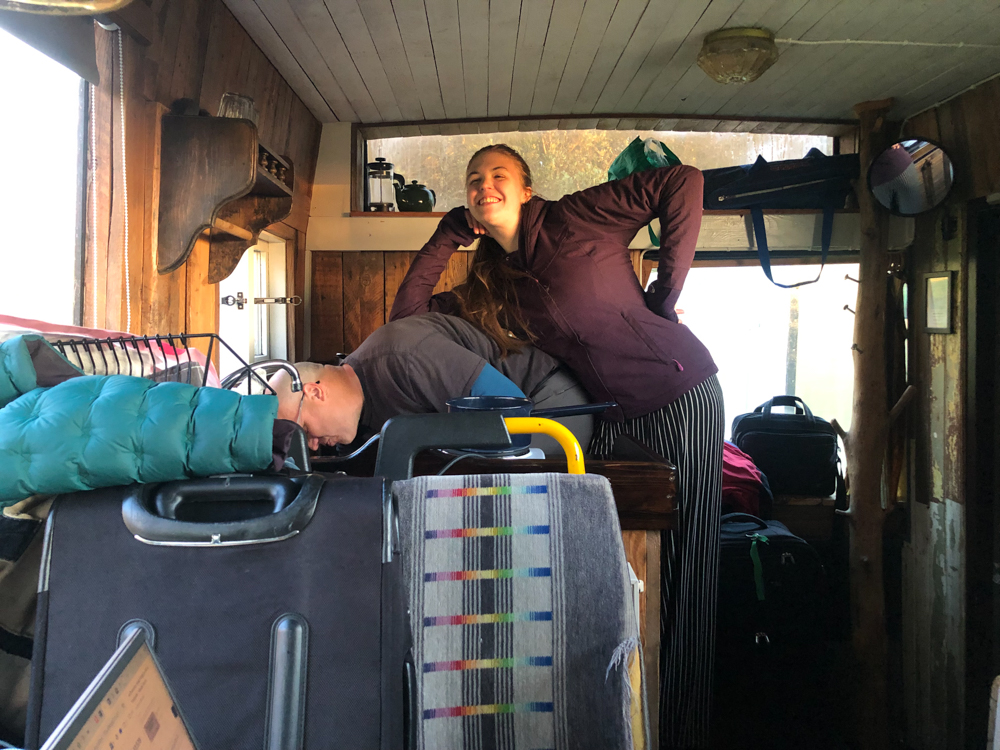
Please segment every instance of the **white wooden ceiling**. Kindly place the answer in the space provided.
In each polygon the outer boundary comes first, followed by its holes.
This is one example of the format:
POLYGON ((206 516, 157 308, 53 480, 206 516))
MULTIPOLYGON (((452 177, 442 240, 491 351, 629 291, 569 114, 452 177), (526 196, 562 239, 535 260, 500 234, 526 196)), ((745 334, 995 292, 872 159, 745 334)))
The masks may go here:
POLYGON ((810 40, 850 39, 1000 45, 1000 0, 225 0, 227 5, 314 114, 323 122, 408 123, 449 120, 564 117, 562 127, 662 127, 672 124, 668 115, 696 115, 704 119, 698 129, 745 129, 740 122, 797 117, 812 121, 853 119, 852 106, 859 101, 895 97, 894 117, 909 116, 1000 72, 1000 49, 851 45, 808 46, 779 44, 780 58, 757 82, 740 86, 714 83, 696 66, 696 56, 706 34, 722 27, 759 26, 772 30, 778 38, 810 40))

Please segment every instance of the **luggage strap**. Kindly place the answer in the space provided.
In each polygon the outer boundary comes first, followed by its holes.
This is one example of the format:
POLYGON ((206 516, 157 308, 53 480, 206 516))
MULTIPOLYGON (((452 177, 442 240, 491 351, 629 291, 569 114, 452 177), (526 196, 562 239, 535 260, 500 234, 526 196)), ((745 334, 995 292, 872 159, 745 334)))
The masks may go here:
POLYGON ((758 601, 765 601, 765 591, 762 566, 757 547, 758 541, 769 544, 768 538, 758 533, 753 533, 750 537, 751 540, 750 555, 754 568, 754 577, 757 597, 758 601))
POLYGON ((821 268, 816 278, 811 280, 799 282, 794 284, 782 284, 774 281, 772 275, 763 214, 763 210, 759 207, 754 207, 750 209, 758 255, 761 266, 768 279, 777 286, 783 288, 793 288, 817 282, 820 278, 827 259, 832 236, 834 209, 828 206, 823 209, 823 220, 821 234, 821 268))

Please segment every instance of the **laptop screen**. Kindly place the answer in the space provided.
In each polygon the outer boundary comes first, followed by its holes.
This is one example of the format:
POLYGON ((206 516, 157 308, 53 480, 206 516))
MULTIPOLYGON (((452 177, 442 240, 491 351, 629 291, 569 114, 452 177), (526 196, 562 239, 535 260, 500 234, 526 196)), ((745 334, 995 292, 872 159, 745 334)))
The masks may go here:
POLYGON ((191 750, 197 750, 159 667, 140 630, 131 636, 109 661, 46 742, 41 750, 191 750))

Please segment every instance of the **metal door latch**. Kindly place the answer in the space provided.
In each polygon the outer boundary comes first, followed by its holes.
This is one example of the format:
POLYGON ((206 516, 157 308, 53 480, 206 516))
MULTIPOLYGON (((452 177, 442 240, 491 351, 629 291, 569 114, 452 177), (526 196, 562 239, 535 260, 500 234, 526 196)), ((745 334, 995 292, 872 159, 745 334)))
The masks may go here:
POLYGON ((289 304, 295 306, 302 304, 302 298, 297 295, 290 297, 260 298, 254 298, 254 304, 275 304, 282 305, 289 304))
POLYGON ((229 295, 220 299, 220 303, 227 306, 231 306, 236 305, 238 310, 243 310, 247 300, 241 291, 235 296, 229 295))

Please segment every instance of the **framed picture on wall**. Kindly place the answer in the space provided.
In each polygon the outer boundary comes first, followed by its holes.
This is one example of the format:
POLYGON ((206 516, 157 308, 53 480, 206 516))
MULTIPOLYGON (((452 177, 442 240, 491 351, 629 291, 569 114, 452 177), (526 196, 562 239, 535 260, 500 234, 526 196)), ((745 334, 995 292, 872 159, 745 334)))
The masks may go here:
POLYGON ((930 273, 924 274, 925 294, 925 332, 930 333, 943 333, 948 334, 952 332, 952 321, 951 317, 952 303, 952 280, 953 272, 930 273))

